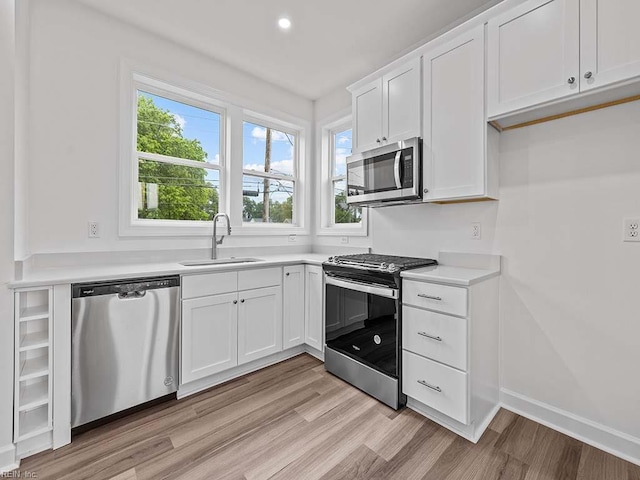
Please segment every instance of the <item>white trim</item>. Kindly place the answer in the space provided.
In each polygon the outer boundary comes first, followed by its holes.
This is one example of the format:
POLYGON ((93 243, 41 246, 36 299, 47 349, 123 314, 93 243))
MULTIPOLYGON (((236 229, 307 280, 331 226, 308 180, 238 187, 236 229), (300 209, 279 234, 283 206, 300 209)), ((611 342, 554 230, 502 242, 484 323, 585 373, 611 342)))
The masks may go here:
POLYGON ((316 187, 319 194, 319 201, 316 206, 317 226, 317 236, 353 236, 368 237, 368 208, 364 207, 362 211, 362 221, 358 224, 334 224, 334 207, 333 184, 338 179, 347 176, 334 176, 334 158, 332 153, 333 145, 332 135, 338 130, 344 130, 348 129, 352 121, 351 109, 347 109, 317 124, 317 140, 316 156, 318 160, 317 174, 318 178, 316 187))
POLYGON ((20 463, 16 456, 15 445, 11 444, 0 448, 0 473, 3 473, 11 471, 19 467, 20 463))
POLYGON ((640 465, 640 439, 598 423, 506 389, 501 388, 501 401, 504 408, 573 438, 637 465, 640 465))

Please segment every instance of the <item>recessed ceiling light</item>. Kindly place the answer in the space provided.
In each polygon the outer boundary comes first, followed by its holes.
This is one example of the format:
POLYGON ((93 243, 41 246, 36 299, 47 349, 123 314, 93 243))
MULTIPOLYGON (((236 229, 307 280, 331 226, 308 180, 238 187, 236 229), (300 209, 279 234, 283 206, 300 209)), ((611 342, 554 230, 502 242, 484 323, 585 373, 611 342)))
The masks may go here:
POLYGON ((284 17, 283 17, 278 20, 278 24, 281 29, 286 30, 290 28, 291 26, 291 22, 288 18, 284 17))

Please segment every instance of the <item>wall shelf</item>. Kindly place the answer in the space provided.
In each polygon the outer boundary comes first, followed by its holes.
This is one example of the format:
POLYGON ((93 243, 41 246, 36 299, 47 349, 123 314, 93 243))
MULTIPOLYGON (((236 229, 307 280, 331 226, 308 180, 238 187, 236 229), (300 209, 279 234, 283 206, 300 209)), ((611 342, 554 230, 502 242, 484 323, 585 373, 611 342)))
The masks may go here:
POLYGON ((49 347, 49 336, 48 331, 37 331, 35 332, 28 333, 22 336, 20 343, 19 351, 21 352, 43 348, 49 347))
POLYGON ((14 396, 14 443, 23 442, 49 433, 53 429, 52 412, 52 387, 51 372, 53 364, 52 357, 52 321, 53 293, 52 288, 34 288, 15 291, 15 373, 14 396))
POLYGON ((44 319, 48 318, 49 314, 49 310, 48 305, 39 305, 31 307, 27 307, 21 310, 19 316, 19 322, 27 322, 33 320, 44 319))
POLYGON ((48 379, 46 378, 42 381, 38 381, 37 383, 29 384, 22 384, 20 388, 20 400, 19 411, 24 412, 29 411, 41 406, 48 404, 49 398, 48 379))
POLYGON ((43 356, 39 357, 31 358, 22 361, 19 376, 19 381, 23 381, 40 377, 45 376, 49 374, 49 367, 48 356, 43 356))
POLYGON ((23 441, 46 432, 50 430, 49 413, 48 405, 45 405, 36 409, 19 413, 19 433, 17 437, 17 441, 23 441))

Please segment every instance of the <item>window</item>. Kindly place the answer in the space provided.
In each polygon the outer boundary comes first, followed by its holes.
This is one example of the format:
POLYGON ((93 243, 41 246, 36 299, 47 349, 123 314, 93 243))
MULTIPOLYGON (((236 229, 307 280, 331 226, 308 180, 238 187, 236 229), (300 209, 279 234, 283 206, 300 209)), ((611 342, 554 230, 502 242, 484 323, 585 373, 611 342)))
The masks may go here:
POLYGON ((347 205, 346 176, 346 158, 352 154, 352 128, 342 130, 336 131, 331 131, 330 146, 331 144, 331 183, 333 195, 333 200, 332 204, 333 208, 332 224, 357 224, 361 222, 362 218, 362 208, 347 205))
POLYGON ((138 220, 191 221, 209 221, 218 211, 220 200, 220 179, 223 111, 209 107, 205 108, 171 98, 166 93, 162 95, 138 88, 137 93, 136 124, 137 176, 138 186, 136 209, 138 220))
POLYGON ((243 206, 243 222, 253 224, 296 224, 297 205, 296 198, 298 144, 298 134, 280 127, 246 120, 243 123, 243 173, 242 184, 243 206))
POLYGON ((128 62, 123 62, 121 84, 121 126, 119 234, 123 236, 211 236, 211 221, 216 212, 228 213, 234 235, 272 235, 309 234, 310 199, 306 183, 307 170, 304 162, 311 151, 305 137, 309 127, 308 121, 276 111, 257 109, 248 110, 239 99, 200 84, 176 77, 169 73, 145 69, 146 73, 135 72, 128 62), (172 84, 156 79, 168 75, 172 84))
POLYGON ((321 200, 318 206, 318 217, 320 222, 318 235, 362 236, 367 236, 367 208, 351 206, 347 203, 346 179, 347 173, 346 159, 352 154, 352 126, 351 117, 342 116, 336 120, 327 122, 319 127, 318 134, 321 139, 321 147, 320 184, 321 200))

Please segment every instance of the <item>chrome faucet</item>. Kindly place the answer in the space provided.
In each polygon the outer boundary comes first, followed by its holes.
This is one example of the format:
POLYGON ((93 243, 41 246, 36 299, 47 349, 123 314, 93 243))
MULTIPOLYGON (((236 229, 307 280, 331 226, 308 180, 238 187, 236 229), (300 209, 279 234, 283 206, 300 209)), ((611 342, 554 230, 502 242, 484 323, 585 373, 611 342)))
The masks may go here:
POLYGON ((223 241, 225 235, 222 235, 218 241, 217 236, 217 222, 219 217, 225 217, 227 225, 227 235, 231 235, 231 229, 229 216, 225 213, 217 213, 213 218, 213 226, 212 249, 212 258, 213 260, 217 259, 217 245, 221 245, 223 241))

